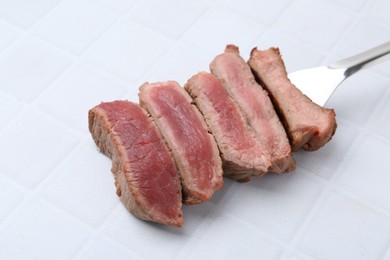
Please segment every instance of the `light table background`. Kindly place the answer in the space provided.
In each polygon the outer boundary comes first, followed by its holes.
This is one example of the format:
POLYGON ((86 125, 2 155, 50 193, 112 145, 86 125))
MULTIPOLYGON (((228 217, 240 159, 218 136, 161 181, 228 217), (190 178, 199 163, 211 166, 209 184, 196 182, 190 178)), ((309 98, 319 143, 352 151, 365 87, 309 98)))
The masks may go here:
POLYGON ((102 101, 121 99, 137 100, 138 87, 145 81, 177 80, 182 84, 196 72, 208 69, 208 63, 230 43, 238 44, 245 60, 253 47, 265 48, 275 46, 281 49, 288 71, 327 63, 360 52, 390 39, 390 2, 386 0, 333 0, 311 1, 216 0, 210 1, 169 0, 165 1, 117 0, 0 0, 0 259, 390 259, 390 62, 363 72, 347 80, 326 105, 337 112, 338 128, 333 140, 319 152, 296 152, 297 171, 279 176, 270 175, 243 185, 226 179, 224 188, 209 202, 201 205, 184 207, 185 225, 180 230, 138 220, 126 211, 116 196, 110 160, 98 152, 87 130, 87 111, 102 101))

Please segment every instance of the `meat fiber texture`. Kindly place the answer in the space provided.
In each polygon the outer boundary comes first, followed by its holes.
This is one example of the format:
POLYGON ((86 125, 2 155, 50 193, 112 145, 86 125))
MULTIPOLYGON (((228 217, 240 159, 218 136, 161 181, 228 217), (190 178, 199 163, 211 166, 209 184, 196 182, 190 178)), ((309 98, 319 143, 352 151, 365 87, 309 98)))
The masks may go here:
POLYGON ((250 59, 248 62, 261 85, 268 91, 277 110, 288 134, 293 151, 297 151, 301 148, 311 151, 317 150, 328 142, 332 137, 335 132, 336 128, 335 112, 331 109, 327 109, 318 105, 313 102, 291 83, 287 76, 285 66, 280 54, 279 49, 273 48, 263 51, 254 48, 251 53, 250 59))
POLYGON ((139 218, 172 226, 179 227, 183 225, 181 189, 180 181, 171 155, 158 130, 147 114, 139 105, 126 101, 113 101, 115 102, 102 103, 89 111, 89 129, 96 144, 102 153, 112 159, 112 171, 114 175, 117 193, 121 201, 130 212, 139 218))
POLYGON ((197 74, 187 81, 184 87, 196 103, 217 143, 223 160, 224 176, 243 182, 249 181, 251 177, 264 175, 268 170, 267 163, 267 159, 262 150, 261 145, 253 132, 247 125, 245 119, 234 102, 228 94, 217 77, 209 73, 203 72, 197 74))
POLYGON ((217 145, 213 137, 209 132, 202 116, 196 107, 192 103, 192 99, 178 83, 174 81, 155 83, 152 84, 146 83, 140 87, 140 103, 152 116, 171 150, 181 177, 183 192, 183 202, 187 204, 197 204, 209 200, 212 196, 214 192, 222 188, 223 184, 222 171, 222 163, 217 145))
POLYGON ((261 150, 266 158, 265 166, 270 172, 280 173, 293 170, 295 169, 295 162, 292 156, 290 144, 285 131, 281 122, 266 91, 256 82, 249 65, 240 57, 238 47, 232 45, 228 45, 224 53, 217 56, 210 65, 211 72, 217 76, 221 81, 228 93, 236 103, 244 116, 249 127, 256 133, 256 137, 262 145, 261 150))

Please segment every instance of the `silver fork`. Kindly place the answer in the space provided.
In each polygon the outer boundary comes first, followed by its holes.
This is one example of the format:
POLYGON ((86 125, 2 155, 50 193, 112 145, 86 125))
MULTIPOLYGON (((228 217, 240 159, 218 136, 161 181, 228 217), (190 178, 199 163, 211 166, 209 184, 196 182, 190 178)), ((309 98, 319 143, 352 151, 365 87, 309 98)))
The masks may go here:
POLYGON ((289 74, 288 76, 292 83, 297 87, 313 101, 319 105, 323 106, 327 101, 336 89, 344 80, 362 69, 366 68, 389 59, 390 57, 390 41, 356 55, 333 63, 329 65, 300 70, 289 74))

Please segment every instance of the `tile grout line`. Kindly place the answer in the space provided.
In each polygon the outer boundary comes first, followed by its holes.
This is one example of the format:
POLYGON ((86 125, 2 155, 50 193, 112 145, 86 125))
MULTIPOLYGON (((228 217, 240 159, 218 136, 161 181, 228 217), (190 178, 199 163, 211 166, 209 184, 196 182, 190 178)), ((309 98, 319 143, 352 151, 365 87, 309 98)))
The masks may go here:
MULTIPOLYGON (((283 248, 287 248, 288 244, 282 240, 279 239, 258 228, 250 223, 244 221, 235 215, 225 211, 224 214, 226 214, 230 217, 243 224, 244 225, 252 227, 264 238, 265 238, 275 244, 283 248)), ((212 211, 209 211, 207 215, 208 216, 212 215, 210 219, 204 218, 200 223, 196 229, 192 234, 195 240, 198 240, 198 244, 199 243, 201 239, 195 239, 199 236, 201 237, 205 236, 205 235, 201 233, 204 229, 204 225, 206 225, 208 221, 213 221, 213 215, 217 214, 218 211, 219 213, 219 208, 220 208, 219 204, 216 204, 214 209, 216 210, 212 211)), ((192 243, 192 239, 189 239, 183 246, 175 255, 172 259, 182 259, 184 252, 188 250, 188 246, 192 243)))
MULTIPOLYGON (((139 24, 135 23, 127 18, 118 16, 113 24, 107 28, 107 30, 98 37, 88 48, 84 50, 83 54, 79 55, 74 54, 63 49, 50 43, 36 35, 40 40, 53 47, 60 50, 73 57, 74 60, 77 60, 72 64, 72 68, 78 64, 82 63, 87 66, 94 69, 96 71, 98 71, 108 77, 116 80, 126 85, 130 84, 126 80, 119 76, 112 73, 108 72, 92 63, 86 60, 89 54, 93 51, 96 46, 106 39, 107 35, 108 35, 114 31, 119 27, 124 24, 132 24, 136 26, 142 27, 142 28, 147 30, 153 34, 157 35, 163 38, 168 42, 172 43, 173 41, 165 36, 166 35, 159 34, 152 30, 139 24)), ((49 85, 44 91, 46 92, 49 88, 51 88, 53 84, 49 85)), ((40 99, 43 93, 43 92, 36 98, 40 99)), ((147 70, 143 74, 147 72, 147 70)))
MULTIPOLYGON (((37 197, 43 200, 48 201, 46 200, 40 196, 39 191, 39 187, 43 185, 41 184, 47 182, 47 180, 56 170, 57 169, 62 166, 62 164, 66 162, 67 158, 69 158, 74 152, 80 144, 80 141, 71 151, 66 154, 64 158, 54 166, 48 174, 44 177, 43 178, 37 186, 33 187, 30 189, 27 187, 19 183, 14 180, 12 181, 17 183, 24 188, 24 191, 26 194, 22 200, 17 204, 3 220, 0 224, 0 234, 2 233, 1 230, 5 228, 1 227, 4 226, 7 221, 14 213, 16 211, 25 204, 37 198, 37 197)), ((55 205, 50 202, 48 202, 49 204, 58 208, 61 208, 56 205, 55 205)))
POLYGON ((59 0, 58 2, 54 4, 51 8, 38 19, 29 26, 29 28, 22 28, 19 26, 6 20, 2 19, 0 21, 1 22, 6 24, 18 31, 19 35, 12 41, 8 44, 1 50, 0 51, 0 56, 4 55, 11 50, 16 45, 20 42, 21 42, 32 34, 31 32, 43 21, 41 20, 45 20, 47 16, 65 0, 59 0))
MULTIPOLYGON (((326 180, 323 178, 314 174, 310 174, 311 177, 316 179, 322 186, 322 190, 318 196, 316 200, 312 205, 308 213, 306 218, 299 224, 292 236, 289 242, 289 247, 283 254, 283 258, 286 258, 290 250, 293 249, 298 250, 300 253, 301 251, 297 249, 297 245, 299 241, 302 236, 319 213, 318 213, 321 209, 323 204, 329 200, 327 196, 333 188, 340 188, 334 184, 331 179, 335 174, 333 174, 330 180, 326 180)), ((359 138, 360 134, 353 142, 351 146, 348 151, 352 148, 354 143, 356 143, 359 138)), ((339 164, 335 171, 337 173, 341 166, 339 164)), ((309 168, 308 170, 309 173, 302 173, 306 175, 312 172, 309 168)), ((305 167, 302 168, 306 169, 305 167)))
POLYGON ((303 0, 289 0, 288 4, 285 5, 285 6, 280 12, 274 22, 267 26, 267 30, 272 31, 274 30, 278 32, 280 31, 275 28, 278 23, 283 16, 288 13, 299 5, 303 0))
MULTIPOLYGON (((205 216, 200 222, 193 232, 191 238, 188 239, 184 244, 176 253, 173 258, 173 259, 177 260, 182 259, 182 252, 184 252, 187 250, 188 246, 193 240, 197 240, 198 235, 199 236, 203 237, 205 235, 201 233, 199 233, 203 231, 205 223, 209 222, 210 221, 207 217, 216 213, 210 210, 209 211, 205 216)), ((218 204, 216 204, 215 207, 216 211, 218 208, 218 204)), ((199 242, 200 239, 198 239, 197 243, 199 244, 200 240, 199 242)))
MULTIPOLYGON (((299 1, 290 0, 289 5, 283 9, 280 13, 276 20, 271 25, 266 28, 264 33, 263 34, 259 39, 264 39, 262 38, 266 36, 266 34, 271 32, 275 32, 280 35, 282 35, 288 39, 298 42, 299 44, 308 47, 306 48, 310 48, 314 51, 319 53, 322 57, 321 61, 319 62, 318 66, 322 65, 324 62, 324 60, 329 53, 329 51, 316 45, 311 43, 307 43, 307 42, 297 37, 293 37, 292 35, 287 32, 282 31, 277 28, 277 26, 280 21, 281 17, 298 8, 301 3, 305 1, 303 0, 297 0, 299 1)), ((302 69, 304 68, 303 66, 302 69)))
MULTIPOLYGON (((383 108, 388 102, 388 99, 387 101, 386 97, 390 97, 390 88, 385 88, 385 90, 383 94, 372 110, 369 118, 365 123, 363 126, 363 130, 368 133, 375 134, 373 135, 378 135, 390 141, 390 139, 389 137, 377 132, 372 126, 375 119, 374 115, 380 113, 383 108)), ((390 86, 390 77, 388 80, 386 77, 386 80, 389 86, 390 86)))
POLYGON ((76 151, 78 151, 83 146, 85 141, 84 142, 81 138, 76 145, 63 157, 61 161, 56 164, 51 170, 49 174, 48 174, 32 189, 32 193, 33 193, 38 195, 44 199, 41 195, 42 190, 47 186, 47 183, 50 183, 51 179, 53 179, 59 168, 61 168, 68 160, 72 159, 76 151))
POLYGON ((4 132, 7 132, 9 128, 10 128, 15 124, 16 124, 21 117, 28 112, 26 110, 27 106, 28 108, 27 104, 21 103, 21 107, 22 106, 24 107, 20 109, 21 110, 17 112, 1 129, 0 127, 0 134, 4 134, 4 132))
POLYGON ((64 0, 60 0, 51 7, 43 14, 36 20, 26 28, 24 28, 18 25, 7 20, 3 19, 0 20, 1 22, 6 24, 13 28, 16 28, 24 34, 30 34, 30 33, 35 27, 39 26, 38 24, 42 22, 42 20, 46 19, 47 16, 63 2, 64 2, 64 0))
MULTIPOLYGON (((330 187, 328 187, 320 177, 316 176, 315 177, 322 187, 322 189, 318 195, 316 199, 312 204, 304 219, 298 224, 288 242, 288 246, 282 255, 283 258, 287 257, 291 250, 293 251, 295 250, 306 255, 307 254, 296 247, 300 239, 312 222, 318 215, 324 203, 328 201, 329 196, 327 196, 330 191, 330 187)), ((305 174, 307 173, 302 173, 305 174)))
POLYGON ((128 18, 130 22, 134 24, 134 23, 145 28, 151 32, 160 36, 167 40, 171 43, 171 45, 167 50, 167 51, 160 56, 153 65, 148 68, 140 77, 149 77, 155 74, 159 66, 161 66, 161 62, 169 57, 174 51, 177 47, 181 47, 183 45, 187 46, 182 42, 184 38, 191 29, 192 28, 202 20, 202 18, 206 16, 213 11, 215 7, 221 4, 219 1, 218 3, 214 3, 209 6, 187 29, 186 31, 182 33, 177 37, 172 37, 174 38, 169 37, 164 34, 160 33, 155 30, 141 24, 137 23, 131 19, 129 18, 128 18))
MULTIPOLYGON (((297 249, 293 250, 291 246, 289 241, 284 241, 281 239, 273 236, 267 232, 250 223, 246 222, 242 220, 236 216, 228 212, 225 213, 234 218, 238 221, 246 225, 253 227, 256 231, 260 233, 260 235, 267 239, 273 243, 274 243, 281 247, 280 256, 279 254, 279 259, 283 258, 285 252, 298 251, 298 250, 297 249)), ((310 256, 303 252, 302 252, 299 251, 302 255, 308 256, 310 256)))
POLYGON ((0 223, 0 236, 6 232, 3 231, 6 231, 10 226, 10 221, 14 221, 20 218, 21 216, 22 215, 18 213, 23 213, 34 205, 35 203, 40 201, 49 205, 53 208, 60 211, 70 218, 77 222, 86 228, 87 229, 92 231, 93 227, 87 223, 81 220, 61 207, 50 202, 43 198, 33 191, 29 191, 30 194, 21 200, 21 201, 7 216, 4 220, 4 221, 0 223))
MULTIPOLYGON (((45 88, 41 91, 29 105, 32 107, 35 107, 43 113, 53 118, 51 115, 46 112, 41 110, 38 106, 39 102, 41 101, 45 94, 47 92, 51 89, 69 73, 74 67, 83 62, 96 45, 100 44, 106 37, 109 34, 121 23, 121 19, 117 16, 112 24, 106 28, 106 30, 101 33, 95 40, 95 41, 86 48, 81 55, 77 55, 53 44, 40 37, 33 34, 31 36, 43 43, 53 48, 62 52, 68 56, 70 56, 73 62, 45 88)), ((75 131, 79 132, 79 130, 72 128, 74 127, 68 126, 75 131)), ((88 64, 90 63, 85 63, 88 64)))
POLYGON ((381 257, 383 259, 385 259, 386 255, 388 258, 390 255, 390 242, 389 240, 388 246, 389 247, 385 248, 383 253, 381 257))
MULTIPOLYGON (((345 167, 348 167, 344 164, 340 164, 335 170, 335 173, 329 179, 325 179, 322 177, 315 175, 317 174, 311 174, 313 176, 326 186, 334 190, 344 193, 348 194, 358 200, 372 210, 382 214, 390 217, 390 209, 384 209, 380 207, 374 205, 367 199, 363 196, 353 191, 339 185, 337 181, 340 177, 344 171, 345 167)), ((361 141, 368 133, 379 139, 387 141, 390 146, 390 139, 381 137, 383 136, 373 133, 367 130, 367 131, 362 127, 360 127, 359 133, 356 138, 351 144, 345 155, 346 156, 352 153, 354 149, 358 148, 361 141)), ((303 165, 302 167, 306 169, 303 165)), ((310 172, 312 170, 307 170, 310 172)), ((350 123, 352 122, 347 122, 350 123)))
POLYGON ((59 0, 59 1, 52 6, 52 7, 37 20, 34 22, 33 23, 29 28, 25 30, 27 34, 31 34, 31 32, 43 22, 50 14, 50 13, 64 2, 64 0, 59 0))
POLYGON ((35 106, 31 106, 32 110, 33 109, 39 113, 44 117, 53 122, 53 121, 59 125, 63 128, 75 135, 80 140, 84 137, 85 133, 78 130, 74 128, 69 124, 65 123, 54 116, 41 110, 37 107, 35 106))
MULTIPOLYGON (((191 31, 195 26, 201 22, 203 17, 205 17, 210 14, 211 14, 219 7, 223 5, 225 1, 224 0, 214 3, 210 4, 210 6, 200 15, 198 17, 187 29, 176 38, 172 40, 172 46, 166 52, 166 53, 161 56, 154 65, 151 66, 147 71, 144 76, 148 77, 154 75, 157 71, 159 66, 161 66, 161 62, 174 52, 177 47, 188 50, 190 49, 193 52, 195 52, 200 55, 204 55, 204 53, 199 49, 195 46, 193 46, 189 43, 185 42, 185 38, 191 31)), ((241 16, 243 15, 239 14, 237 14, 241 16)), ((155 32, 154 30, 151 31, 155 32)), ((166 37, 165 34, 164 37, 166 37)))
POLYGON ((49 16, 49 14, 61 4, 64 0, 60 0, 56 3, 48 10, 38 19, 31 24, 28 28, 22 28, 19 26, 13 23, 3 19, 0 20, 0 22, 4 23, 17 30, 19 33, 18 37, 9 43, 4 49, 0 50, 0 55, 3 55, 11 49, 12 49, 11 45, 12 46, 16 45, 19 42, 32 35, 32 31, 44 20, 49 16))
POLYGON ((104 10, 105 12, 109 12, 111 15, 123 18, 127 16, 129 12, 130 12, 139 5, 142 1, 138 0, 135 3, 122 13, 114 10, 109 7, 108 7, 103 4, 99 3, 95 1, 88 1, 88 3, 92 5, 101 10, 104 10))
MULTIPOLYGON (((20 216, 21 215, 17 213, 23 212, 29 208, 33 206, 31 202, 33 199, 31 195, 30 196, 31 191, 29 191, 25 193, 27 193, 16 205, 6 216, 0 223, 0 236, 5 233, 5 232, 12 222, 13 221, 17 220, 20 216)), ((27 190, 26 186, 23 188, 27 190)))
MULTIPOLYGON (((85 141, 80 141, 71 151, 67 153, 67 154, 51 171, 44 179, 42 179, 38 185, 31 189, 28 188, 11 179, 12 181, 16 183, 24 189, 27 194, 14 208, 10 213, 5 219, 6 221, 9 217, 9 215, 13 215, 16 210, 21 207, 20 204, 25 204, 38 198, 43 201, 49 204, 53 207, 59 209, 78 221, 90 229, 97 229, 89 223, 81 219, 75 215, 71 212, 65 209, 60 206, 53 203, 41 194, 42 191, 52 179, 55 172, 74 156, 75 152, 79 149, 84 145, 85 141)), ((106 219, 118 208, 120 204, 114 207, 112 213, 108 214, 106 218, 102 223, 106 222, 106 219)), ((0 223, 0 231, 1 231, 4 221, 0 223)))
MULTIPOLYGON (((327 181, 319 176, 313 174, 311 176, 318 180, 323 186, 323 190, 309 212, 308 217, 301 223, 290 241, 289 246, 283 254, 283 258, 287 257, 288 253, 292 248, 302 253, 297 247, 298 242, 309 226, 311 222, 315 219, 322 207, 322 205, 328 201, 327 195, 333 190, 338 192, 341 196, 346 197, 350 199, 356 200, 363 204, 375 213, 379 213, 384 216, 386 222, 390 222, 390 220, 385 217, 390 217, 390 212, 380 207, 374 206, 366 199, 357 193, 341 187, 331 181, 327 181)), ((364 135, 362 132, 359 136, 364 135)), ((360 138, 358 138, 354 141, 356 141, 360 138)))
MULTIPOLYGON (((103 34, 104 36, 106 32, 106 31, 110 30, 110 26, 111 28, 121 17, 108 11, 104 11, 112 17, 112 21, 111 24, 107 25, 105 29, 91 42, 93 43, 87 43, 81 51, 81 52, 76 51, 72 50, 68 50, 64 47, 60 46, 55 43, 51 42, 51 40, 45 39, 45 35, 40 35, 39 32, 35 33, 33 31, 32 36, 36 38, 50 46, 59 50, 73 57, 77 61, 81 60, 85 58, 84 56, 88 55, 88 53, 84 54, 89 51, 94 44, 95 46, 103 34)), ((87 5, 91 5, 92 7, 102 11, 101 7, 93 5, 88 2, 84 3, 87 5)))
POLYGON ((92 49, 93 49, 93 47, 99 43, 101 39, 109 33, 111 32, 112 28, 116 26, 117 22, 114 22, 107 30, 107 31, 98 37, 98 39, 91 45, 86 50, 85 49, 83 54, 79 56, 69 52, 55 45, 53 45, 45 40, 40 38, 41 37, 34 36, 42 42, 57 49, 58 50, 60 50, 70 56, 71 56, 73 62, 69 65, 67 69, 63 71, 61 75, 60 75, 45 88, 35 99, 32 103, 35 105, 40 102, 45 93, 50 89, 68 73, 74 67, 82 62, 89 53, 87 52, 92 49))
MULTIPOLYGON (((334 190, 344 194, 348 194, 348 196, 353 198, 365 205, 372 210, 385 216, 389 216, 390 217, 390 210, 384 209, 380 207, 374 205, 368 200, 359 194, 351 190, 342 187, 336 183, 333 182, 336 180, 327 180, 322 177, 318 176, 314 174, 309 175, 316 179, 327 189, 334 190)), ((367 134, 363 132, 361 132, 354 142, 351 147, 351 149, 352 149, 359 144, 355 144, 356 141, 356 143, 367 134)), ((342 171, 344 166, 346 165, 341 165, 336 169, 336 173, 334 178, 337 179, 339 175, 337 175, 337 172, 342 171)), ((310 170, 306 170, 310 173, 312 171, 310 170)), ((390 140, 387 140, 389 143, 390 145, 390 140)), ((302 166, 302 168, 306 168, 302 166)), ((390 223, 390 219, 388 220, 390 223)))
POLYGON ((100 235, 104 236, 105 238, 114 244, 118 246, 126 249, 131 252, 136 252, 134 253, 139 254, 135 251, 131 250, 112 238, 107 236, 103 233, 103 231, 107 224, 111 216, 115 214, 120 209, 118 208, 124 207, 122 203, 117 203, 119 204, 112 209, 112 210, 100 224, 99 226, 94 228, 93 230, 86 239, 85 243, 79 247, 71 258, 76 259, 81 256, 82 253, 84 248, 92 243, 93 239, 100 235))
MULTIPOLYGON (((285 241, 270 234, 268 232, 261 229, 255 225, 252 224, 244 221, 235 215, 229 212, 225 211, 224 214, 226 214, 235 219, 239 222, 250 227, 253 227, 258 233, 258 234, 272 243, 273 243, 280 247, 280 253, 279 258, 283 258, 282 257, 286 251, 290 252, 291 250, 291 246, 289 242, 290 241, 285 241)), ((210 211, 208 215, 212 215, 219 211, 220 207, 221 206, 217 205, 216 204, 215 211, 210 211)), ((175 258, 176 260, 180 255, 180 251, 179 251, 175 258)), ((303 255, 308 256, 305 252, 299 252, 303 255)), ((185 250, 185 246, 191 241, 189 241, 184 245, 183 250, 185 250)), ((200 231, 198 227, 197 232, 201 232, 202 231, 201 229, 200 231)), ((297 251, 299 250, 294 250, 297 251)))
POLYGON ((187 48, 191 47, 191 50, 195 50, 198 53, 202 53, 204 56, 204 52, 196 46, 192 45, 191 42, 186 42, 185 39, 187 35, 189 35, 196 26, 201 23, 202 19, 202 18, 206 17, 211 14, 220 7, 224 4, 225 0, 220 0, 217 2, 215 2, 211 4, 210 5, 198 18, 186 29, 184 33, 183 32, 177 40, 177 45, 181 47, 181 46, 185 46, 187 48))
MULTIPOLYGON (((131 14, 132 11, 136 11, 138 7, 142 6, 143 1, 138 1, 132 10, 129 10, 125 16, 123 17, 126 19, 130 22, 142 27, 156 34, 165 38, 166 39, 168 39, 174 43, 178 42, 186 32, 196 24, 202 18, 209 8, 211 8, 211 5, 215 5, 216 4, 212 4, 206 8, 205 9, 191 24, 184 32, 180 32, 179 35, 175 36, 171 36, 167 35, 164 33, 160 32, 152 27, 136 20, 132 19, 131 14)), ((207 4, 203 1, 200 1, 205 4, 207 4)), ((150 3, 153 1, 149 1, 150 3)))
MULTIPOLYGON (((42 95, 46 92, 62 78, 76 65, 85 60, 90 53, 96 45, 101 44, 99 43, 120 24, 123 22, 122 17, 115 13, 108 11, 112 16, 115 16, 114 20, 116 20, 109 26, 96 38, 94 42, 85 48, 82 54, 78 55, 64 49, 56 45, 51 43, 45 39, 40 37, 41 36, 33 34, 33 30, 40 25, 45 18, 50 14, 48 12, 32 26, 29 30, 25 31, 24 35, 18 39, 20 41, 29 36, 50 47, 64 54, 72 59, 72 63, 59 75, 39 93, 31 103, 32 106, 34 106, 39 102, 42 97, 42 95)), ((53 9, 64 1, 60 1, 57 5, 51 9, 53 9)), ((96 4, 89 3, 94 6, 96 4)), ((97 8, 103 8, 98 6, 97 8)), ((15 43, 11 44, 14 45, 15 43)))
MULTIPOLYGON (((18 35, 12 40, 4 46, 3 47, 0 51, 0 57, 4 55, 11 49, 12 49, 15 44, 16 43, 22 40, 20 39, 24 37, 23 36, 25 32, 19 28, 17 28, 18 32, 18 35)), ((0 22, 2 22, 1 20, 0 22)))
MULTIPOLYGON (((348 25, 345 31, 347 31, 347 33, 341 35, 341 37, 339 37, 337 41, 334 42, 332 48, 329 49, 329 53, 336 57, 338 57, 338 55, 336 55, 336 52, 339 47, 342 43, 350 34, 353 28, 356 28, 361 19, 368 10, 369 1, 367 1, 364 5, 367 7, 363 7, 363 11, 355 11, 351 14, 353 14, 353 18, 352 22, 348 25)), ((326 57, 324 57, 323 64, 326 60, 326 57)), ((341 59, 346 58, 348 57, 344 57, 341 59)), ((336 6, 336 5, 332 3, 332 4, 336 6)), ((349 8, 348 9, 350 12, 349 8)))

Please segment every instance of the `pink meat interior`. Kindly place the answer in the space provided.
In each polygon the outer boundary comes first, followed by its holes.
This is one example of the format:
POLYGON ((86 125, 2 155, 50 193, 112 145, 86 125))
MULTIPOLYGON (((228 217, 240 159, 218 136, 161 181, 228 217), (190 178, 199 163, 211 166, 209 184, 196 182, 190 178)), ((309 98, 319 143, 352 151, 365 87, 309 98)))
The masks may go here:
POLYGON ((124 169, 131 173, 127 179, 131 186, 136 188, 139 193, 141 198, 147 202, 149 206, 169 217, 176 218, 180 202, 178 186, 175 167, 166 147, 158 134, 156 128, 151 121, 138 105, 124 101, 114 101, 116 102, 102 103, 100 106, 106 111, 109 122, 113 125, 114 134, 119 136, 125 149, 126 153, 125 157, 127 161, 124 165, 128 165, 129 169, 124 169))

